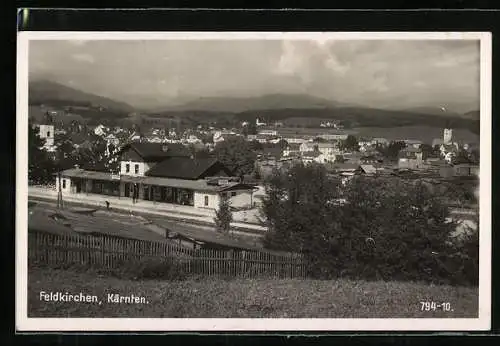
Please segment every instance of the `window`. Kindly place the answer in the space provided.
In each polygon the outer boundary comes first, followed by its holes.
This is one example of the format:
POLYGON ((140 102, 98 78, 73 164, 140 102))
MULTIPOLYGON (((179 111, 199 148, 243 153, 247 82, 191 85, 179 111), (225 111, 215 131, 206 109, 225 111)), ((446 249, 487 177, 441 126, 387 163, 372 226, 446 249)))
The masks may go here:
POLYGON ((47 132, 47 137, 50 138, 50 131, 47 132))
POLYGON ((139 172, 139 164, 135 164, 134 171, 135 169, 135 174, 138 174, 139 172))
POLYGON ((130 171, 130 165, 128 164, 126 164, 125 169, 126 173, 129 173, 130 171))
POLYGON ((208 206, 209 204, 209 196, 204 196, 204 206, 208 206))
POLYGON ((231 192, 231 196, 233 196, 233 197, 237 195, 237 192, 233 191, 235 192, 231 192))
POLYGON ((62 184, 62 188, 65 189, 66 187, 66 179, 63 179, 62 184))

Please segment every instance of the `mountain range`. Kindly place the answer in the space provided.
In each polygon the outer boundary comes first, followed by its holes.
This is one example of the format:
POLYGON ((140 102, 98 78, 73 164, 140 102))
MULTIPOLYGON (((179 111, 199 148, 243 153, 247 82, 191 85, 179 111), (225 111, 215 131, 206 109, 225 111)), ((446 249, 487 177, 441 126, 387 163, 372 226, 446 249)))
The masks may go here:
POLYGON ((254 97, 203 97, 191 100, 178 105, 168 106, 153 110, 138 109, 126 103, 75 89, 62 84, 46 80, 29 81, 29 104, 35 104, 80 105, 98 105, 114 111, 131 113, 136 112, 159 116, 174 113, 178 115, 184 112, 197 112, 244 113, 260 111, 287 110, 295 110, 295 113, 300 113, 300 110, 310 110, 314 113, 323 113, 329 109, 333 113, 342 110, 353 110, 358 114, 366 112, 366 116, 383 116, 387 113, 395 117, 398 113, 402 116, 421 115, 447 117, 456 117, 464 119, 479 120, 479 111, 475 110, 465 113, 461 113, 445 110, 440 107, 419 107, 400 110, 376 109, 365 106, 348 104, 304 94, 271 94, 254 97))
POLYGON ((350 105, 338 102, 304 94, 268 94, 263 96, 251 97, 203 97, 191 100, 179 105, 161 108, 153 111, 159 113, 167 111, 200 111, 223 112, 238 113, 253 110, 284 109, 320 109, 341 107, 350 105))
POLYGON ((38 104, 59 105, 63 104, 67 106, 86 105, 92 105, 101 106, 115 111, 130 112, 135 111, 135 108, 124 102, 117 101, 104 97, 78 90, 62 84, 46 80, 39 80, 37 81, 30 81, 29 86, 29 104, 38 104))

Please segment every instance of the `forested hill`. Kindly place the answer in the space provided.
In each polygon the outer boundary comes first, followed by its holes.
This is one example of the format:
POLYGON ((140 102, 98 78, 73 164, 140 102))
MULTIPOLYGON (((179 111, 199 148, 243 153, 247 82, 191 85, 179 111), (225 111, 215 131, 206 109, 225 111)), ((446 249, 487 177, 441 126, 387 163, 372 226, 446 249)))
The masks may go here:
POLYGON ((119 102, 108 98, 85 92, 54 82, 45 80, 39 80, 29 82, 29 105, 38 105, 43 104, 51 106, 100 106, 118 112, 133 112, 135 108, 123 102, 119 102))

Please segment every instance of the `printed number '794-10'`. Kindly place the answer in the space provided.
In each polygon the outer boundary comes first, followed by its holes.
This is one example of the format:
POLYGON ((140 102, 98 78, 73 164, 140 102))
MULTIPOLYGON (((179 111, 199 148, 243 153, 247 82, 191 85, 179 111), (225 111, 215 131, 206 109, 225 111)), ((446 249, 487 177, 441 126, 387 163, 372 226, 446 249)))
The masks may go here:
POLYGON ((421 310, 422 311, 435 311, 439 310, 447 312, 453 312, 453 309, 450 302, 442 302, 426 301, 424 302, 420 302, 421 310))

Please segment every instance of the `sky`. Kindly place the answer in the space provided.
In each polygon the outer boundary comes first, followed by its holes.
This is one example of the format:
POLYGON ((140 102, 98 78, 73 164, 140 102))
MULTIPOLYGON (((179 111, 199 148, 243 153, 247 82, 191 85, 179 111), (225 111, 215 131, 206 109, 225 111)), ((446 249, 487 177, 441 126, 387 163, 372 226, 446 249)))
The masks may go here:
POLYGON ((181 103, 200 97, 247 97, 278 93, 305 94, 345 103, 381 108, 446 107, 462 112, 479 109, 479 41, 467 40, 325 40, 321 41, 303 40, 154 40, 100 41, 63 40, 41 41, 30 41, 29 52, 29 76, 31 80, 48 79, 87 92, 125 102, 135 107, 152 109, 181 103))

